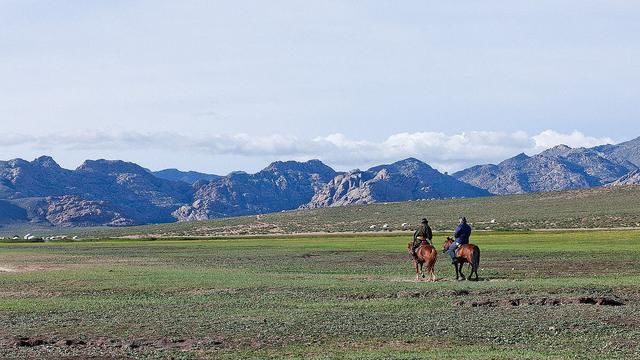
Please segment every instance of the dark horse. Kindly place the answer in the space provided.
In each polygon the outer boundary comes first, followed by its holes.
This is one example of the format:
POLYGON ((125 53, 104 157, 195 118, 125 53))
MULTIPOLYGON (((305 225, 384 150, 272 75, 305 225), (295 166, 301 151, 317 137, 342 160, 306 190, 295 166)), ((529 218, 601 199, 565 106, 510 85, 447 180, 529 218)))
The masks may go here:
MULTIPOLYGON (((462 272, 462 267, 464 263, 469 263, 471 267, 471 272, 469 275, 469 281, 475 272, 475 281, 479 280, 478 279, 478 271, 480 260, 480 249, 476 245, 470 244, 462 245, 456 249, 456 257, 458 262, 454 266, 456 270, 456 280, 465 280, 465 276, 462 272)), ((443 248, 445 252, 449 249, 449 246, 455 241, 451 238, 447 236, 447 240, 443 243, 443 248)))
POLYGON ((436 248, 432 246, 424 243, 419 247, 415 250, 415 255, 411 254, 412 251, 413 243, 409 241, 408 246, 408 250, 413 257, 413 261, 416 271, 416 280, 420 280, 420 275, 425 279, 425 275, 423 269, 423 265, 426 264, 426 268, 430 275, 430 279, 427 281, 436 281, 435 273, 434 272, 434 268, 437 258, 437 253, 436 248))

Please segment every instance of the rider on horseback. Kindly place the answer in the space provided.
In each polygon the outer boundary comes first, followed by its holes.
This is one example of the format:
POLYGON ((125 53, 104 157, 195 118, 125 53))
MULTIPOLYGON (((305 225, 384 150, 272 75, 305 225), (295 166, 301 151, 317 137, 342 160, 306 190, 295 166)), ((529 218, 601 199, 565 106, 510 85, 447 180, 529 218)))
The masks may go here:
POLYGON ((459 224, 454 233, 454 237, 455 241, 449 247, 447 252, 451 256, 452 260, 452 264, 456 264, 457 262, 455 251, 459 246, 464 245, 469 243, 469 239, 471 232, 471 227, 467 224, 467 220, 465 216, 459 218, 459 224))
POLYGON ((412 254, 415 256, 417 248, 423 244, 431 245, 430 241, 432 240, 432 231, 428 224, 428 220, 425 218, 423 218, 420 227, 414 232, 413 237, 413 241, 414 241, 413 245, 412 254))

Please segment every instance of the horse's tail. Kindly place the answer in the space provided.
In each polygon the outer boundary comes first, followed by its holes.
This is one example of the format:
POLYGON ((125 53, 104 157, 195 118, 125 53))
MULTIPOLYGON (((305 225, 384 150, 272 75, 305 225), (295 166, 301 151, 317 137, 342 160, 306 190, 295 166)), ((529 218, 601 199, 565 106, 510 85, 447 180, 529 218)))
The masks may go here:
POLYGON ((476 245, 475 250, 472 254, 472 270, 477 272, 478 268, 479 270, 480 258, 480 250, 476 245))

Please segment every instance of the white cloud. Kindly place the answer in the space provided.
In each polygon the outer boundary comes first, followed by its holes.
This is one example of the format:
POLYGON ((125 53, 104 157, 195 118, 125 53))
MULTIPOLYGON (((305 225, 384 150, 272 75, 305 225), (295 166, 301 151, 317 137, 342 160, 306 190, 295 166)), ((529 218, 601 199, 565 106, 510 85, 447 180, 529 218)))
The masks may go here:
POLYGON ((580 147, 591 147, 604 144, 611 144, 615 141, 608 137, 603 137, 599 138, 587 136, 581 132, 575 130, 569 134, 564 134, 551 130, 546 130, 537 135, 533 136, 533 140, 535 141, 536 149, 543 150, 557 145, 562 144, 575 148, 580 147))
POLYGON ((470 165, 500 160, 526 150, 533 149, 534 141, 524 133, 520 132, 510 133, 481 131, 449 135, 437 132, 400 133, 392 135, 380 142, 356 140, 351 140, 340 134, 335 134, 322 138, 316 138, 314 142, 330 144, 334 147, 323 156, 327 162, 344 165, 356 163, 363 164, 374 164, 382 162, 394 161, 408 157, 416 157, 442 170, 447 171, 457 170, 470 165))
MULTIPOLYGON (((362 168, 409 157, 415 157, 443 171, 455 171, 472 165, 498 162, 522 152, 532 155, 547 148, 563 143, 573 147, 589 147, 606 143, 613 143, 613 139, 591 137, 577 131, 567 134, 547 130, 532 136, 524 132, 506 132, 474 131, 455 134, 447 134, 439 132, 395 133, 380 141, 355 139, 339 133, 308 139, 276 134, 257 136, 242 134, 199 136, 161 132, 156 133, 92 132, 83 132, 42 136, 12 134, 5 136, 5 146, 36 149, 45 153, 52 150, 79 153, 91 150, 109 152, 119 150, 150 150, 157 154, 164 151, 211 156, 239 156, 256 159, 277 158, 282 160, 319 158, 330 165, 349 169, 358 167, 362 168)), ((186 164, 166 164, 167 167, 185 168, 186 164)), ((235 169, 242 169, 241 163, 235 169)))

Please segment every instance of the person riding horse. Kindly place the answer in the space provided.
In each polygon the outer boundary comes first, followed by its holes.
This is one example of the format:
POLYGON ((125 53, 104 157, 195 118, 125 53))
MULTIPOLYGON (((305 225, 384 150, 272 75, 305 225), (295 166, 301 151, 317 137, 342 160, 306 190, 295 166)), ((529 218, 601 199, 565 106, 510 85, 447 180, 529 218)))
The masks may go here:
POLYGON ((459 224, 455 231, 453 236, 455 240, 449 247, 447 251, 452 259, 452 264, 457 264, 457 260, 455 252, 457 248, 461 246, 469 243, 469 238, 471 234, 472 228, 467 224, 467 220, 464 216, 459 218, 459 224))
POLYGON ((413 237, 413 242, 412 255, 416 256, 416 251, 418 247, 420 247, 423 243, 427 245, 431 245, 431 241, 433 236, 432 231, 428 224, 428 220, 425 218, 423 218, 420 227, 414 232, 413 237))

